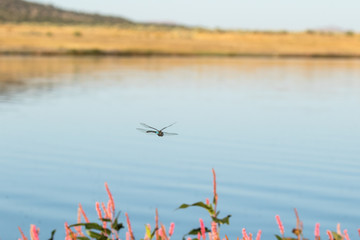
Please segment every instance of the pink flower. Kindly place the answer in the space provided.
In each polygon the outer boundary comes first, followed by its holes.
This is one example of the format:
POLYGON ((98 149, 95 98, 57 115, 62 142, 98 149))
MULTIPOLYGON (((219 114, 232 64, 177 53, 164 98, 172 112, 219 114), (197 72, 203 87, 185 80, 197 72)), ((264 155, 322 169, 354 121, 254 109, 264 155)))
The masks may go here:
MULTIPOLYGON (((81 223, 81 210, 80 206, 81 206, 79 203, 78 214, 77 219, 77 223, 81 223)), ((76 228, 75 226, 76 231, 81 235, 83 235, 82 231, 82 227, 81 226, 77 226, 76 228)))
POLYGON ((246 232, 246 230, 244 227, 242 230, 243 239, 245 240, 249 240, 249 238, 246 232))
POLYGON ((340 222, 339 224, 338 222, 337 227, 337 233, 340 235, 342 235, 341 232, 340 222))
POLYGON ((83 216, 87 224, 88 222, 89 224, 89 220, 86 215, 83 209, 81 204, 79 202, 79 210, 83 216))
POLYGON ((214 199, 215 209, 215 213, 216 211, 216 207, 218 198, 216 188, 216 174, 214 169, 212 169, 213 175, 213 185, 214 191, 213 189, 214 195, 214 199))
POLYGON ((206 205, 210 205, 210 201, 209 198, 206 198, 206 205))
MULTIPOLYGON (((155 229, 158 229, 158 225, 159 219, 158 210, 156 207, 155 212, 155 229)), ((158 231, 156 231, 155 235, 155 239, 158 239, 159 238, 158 233, 158 231)))
POLYGON ((206 239, 206 233, 204 223, 202 219, 199 219, 200 223, 200 227, 202 236, 204 240, 206 239))
POLYGON ((284 227, 280 219, 279 215, 276 215, 275 217, 278 225, 279 227, 280 232, 283 236, 284 234, 284 227))
POLYGON ((65 229, 65 234, 66 232, 65 240, 71 239, 70 238, 70 234, 69 227, 67 222, 64 223, 65 229))
POLYGON ((127 221, 128 229, 130 236, 131 240, 134 240, 134 236, 132 230, 129 217, 127 213, 125 213, 125 214, 127 221))
POLYGON ((36 229, 36 226, 32 224, 31 223, 30 230, 30 235, 32 240, 39 240, 39 238, 38 233, 39 235, 39 229, 36 229))
POLYGON ((107 182, 105 182, 105 187, 109 197, 109 199, 111 203, 112 204, 110 204, 112 208, 112 211, 114 214, 115 210, 115 206, 113 197, 108 186, 107 182))
POLYGON ((107 206, 107 211, 110 219, 112 220, 113 216, 112 206, 112 202, 109 200, 107 206))
POLYGON ((211 224, 212 228, 212 233, 215 237, 217 234, 217 223, 213 221, 211 224))
POLYGON ((27 238, 20 227, 18 227, 19 230, 22 236, 22 239, 19 240, 29 240, 27 238))
POLYGON ((95 206, 96 204, 96 209, 99 219, 102 219, 102 215, 100 207, 100 203, 99 202, 96 202, 95 206))
POLYGON ((260 240, 261 239, 261 235, 262 231, 260 229, 257 234, 256 240, 260 240))
POLYGON ((170 224, 169 231, 169 236, 171 237, 172 236, 174 232, 175 224, 173 222, 170 224))
POLYGON ((103 217, 107 218, 110 218, 109 214, 106 207, 104 203, 102 201, 101 206, 102 208, 105 216, 103 217))
POLYGON ((64 225, 65 227, 65 231, 66 233, 65 240, 71 240, 75 238, 76 238, 76 234, 70 229, 68 224, 66 221, 64 225))
POLYGON ((162 224, 161 223, 161 227, 160 231, 161 229, 161 234, 160 235, 162 240, 168 240, 169 239, 166 234, 166 230, 164 225, 162 224))
POLYGON ((317 223, 315 225, 314 236, 315 234, 315 239, 319 239, 320 237, 320 225, 321 224, 317 223))
POLYGON ((333 236, 331 231, 329 230, 326 231, 329 237, 329 240, 333 240, 333 236))
POLYGON ((346 240, 350 240, 347 229, 344 230, 344 235, 346 240))
POLYGON ((161 228, 158 230, 158 231, 161 238, 164 238, 164 234, 161 228))
MULTIPOLYGON (((103 218, 102 213, 100 207, 100 203, 98 202, 96 202, 96 209, 99 219, 102 219, 103 218)), ((105 221, 103 221, 103 228, 107 228, 107 222, 105 221)), ((106 213, 105 214, 106 216, 106 213)))

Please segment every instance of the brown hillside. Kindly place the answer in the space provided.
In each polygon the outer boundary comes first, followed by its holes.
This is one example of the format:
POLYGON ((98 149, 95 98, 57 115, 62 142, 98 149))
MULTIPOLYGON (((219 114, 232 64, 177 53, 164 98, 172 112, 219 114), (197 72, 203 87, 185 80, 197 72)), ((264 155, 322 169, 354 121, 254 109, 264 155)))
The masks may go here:
POLYGON ((111 24, 130 25, 135 24, 131 21, 120 17, 104 16, 97 14, 91 14, 83 13, 72 11, 68 11, 55 7, 51 5, 46 5, 19 0, 0 0, 0 22, 44 22, 62 24, 111 24))

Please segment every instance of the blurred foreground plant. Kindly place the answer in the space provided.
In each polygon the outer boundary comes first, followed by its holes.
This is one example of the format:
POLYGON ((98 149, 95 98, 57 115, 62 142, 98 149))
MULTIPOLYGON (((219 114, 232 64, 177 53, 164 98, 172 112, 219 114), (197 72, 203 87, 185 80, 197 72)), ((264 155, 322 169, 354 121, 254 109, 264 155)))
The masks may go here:
MULTIPOLYGON (((296 228, 292 229, 292 233, 296 235, 296 237, 285 237, 284 235, 285 233, 284 228, 279 216, 277 215, 275 216, 277 223, 278 224, 281 236, 277 235, 275 235, 276 239, 279 240, 309 240, 306 238, 304 238, 303 233, 303 224, 299 217, 296 207, 294 210, 296 217, 297 221, 296 228)), ((347 229, 346 229, 342 232, 340 227, 340 223, 338 223, 337 226, 337 231, 326 230, 326 234, 328 235, 329 240, 350 240, 347 229)), ((321 240, 320 233, 320 223, 316 223, 315 225, 314 234, 314 240, 321 240)), ((360 237, 360 229, 358 229, 359 235, 360 237)))
POLYGON ((204 240, 206 239, 206 233, 209 233, 209 239, 218 240, 220 239, 219 231, 222 224, 228 224, 229 226, 229 220, 231 216, 232 215, 229 215, 223 218, 218 218, 220 211, 217 211, 218 197, 216 189, 216 176, 215 171, 216 170, 212 169, 213 175, 213 199, 211 204, 208 198, 205 202, 198 202, 191 204, 183 204, 177 209, 184 209, 190 207, 199 207, 204 209, 207 210, 210 216, 212 221, 211 224, 211 230, 205 227, 202 219, 199 219, 200 224, 200 228, 196 228, 191 230, 186 234, 185 234, 183 238, 184 240, 186 236, 191 235, 197 235, 196 239, 200 240, 201 236, 204 240))
MULTIPOLYGON (((76 224, 69 225, 65 221, 65 240, 120 240, 120 229, 126 229, 125 236, 125 240, 136 240, 131 226, 130 219, 127 213, 124 214, 126 219, 126 227, 119 220, 120 212, 115 215, 115 205, 114 200, 107 183, 105 183, 105 188, 109 199, 107 204, 96 202, 95 207, 98 217, 98 222, 90 222, 81 204, 79 204, 76 224)), ((192 240, 207 240, 230 240, 226 234, 224 238, 220 238, 220 227, 224 224, 229 224, 230 214, 223 218, 219 218, 220 211, 217 211, 218 197, 216 189, 216 175, 214 169, 212 169, 213 175, 213 199, 211 204, 209 198, 202 202, 198 202, 191 204, 183 204, 177 209, 184 209, 190 207, 199 207, 204 209, 209 213, 211 220, 211 228, 205 227, 204 221, 199 218, 199 223, 200 227, 193 229, 184 235, 183 239, 192 240), (189 236, 196 236, 194 239, 189 236)), ((153 231, 150 224, 145 224, 145 236, 140 240, 169 240, 173 236, 175 224, 171 223, 167 232, 165 227, 159 220, 158 210, 156 208, 155 213, 155 226, 153 231)), ((285 237, 285 230, 279 215, 275 216, 281 235, 275 235, 277 240, 309 240, 303 237, 303 225, 299 217, 297 210, 294 209, 297 221, 296 226, 291 232, 297 237, 285 237)), ((341 231, 339 223, 336 231, 326 230, 329 240, 351 240, 347 230, 341 231)), ((30 225, 30 240, 39 240, 39 235, 40 229, 34 225, 30 225)), ((242 238, 237 237, 237 240, 253 240, 253 235, 247 232, 245 228, 242 228, 242 238)), ((316 222, 314 233, 314 240, 320 240, 320 224, 316 222)), ((21 236, 20 240, 28 240, 20 227, 19 229, 21 236)), ((260 240, 262 232, 260 229, 256 235, 256 240, 260 240)), ((50 240, 54 240, 55 229, 51 234, 50 240)), ((359 234, 360 236, 360 229, 358 229, 359 234)))

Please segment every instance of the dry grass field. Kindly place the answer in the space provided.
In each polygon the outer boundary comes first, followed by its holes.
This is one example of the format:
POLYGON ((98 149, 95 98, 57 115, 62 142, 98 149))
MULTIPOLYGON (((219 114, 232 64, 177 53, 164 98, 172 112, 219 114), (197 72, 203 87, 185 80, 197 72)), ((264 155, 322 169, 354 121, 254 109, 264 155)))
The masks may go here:
POLYGON ((124 28, 113 26, 94 26, 78 25, 67 26, 43 24, 0 24, 0 54, 102 54, 125 55, 183 55, 190 56, 195 55, 234 56, 274 56, 297 57, 360 57, 360 34, 349 33, 279 32, 256 32, 234 31, 212 31, 201 29, 141 27, 124 28))

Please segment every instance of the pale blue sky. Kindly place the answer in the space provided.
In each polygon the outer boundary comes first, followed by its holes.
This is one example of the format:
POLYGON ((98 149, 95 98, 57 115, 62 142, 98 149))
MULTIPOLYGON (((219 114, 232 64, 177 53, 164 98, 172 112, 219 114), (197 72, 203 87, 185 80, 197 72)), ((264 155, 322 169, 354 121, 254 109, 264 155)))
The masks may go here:
POLYGON ((42 3, 49 3, 63 8, 121 16, 137 21, 164 21, 196 26, 201 26, 213 28, 217 27, 235 29, 279 30, 299 30, 314 29, 328 27, 338 27, 347 30, 353 30, 360 31, 360 0, 100 0, 31 0, 42 3))

